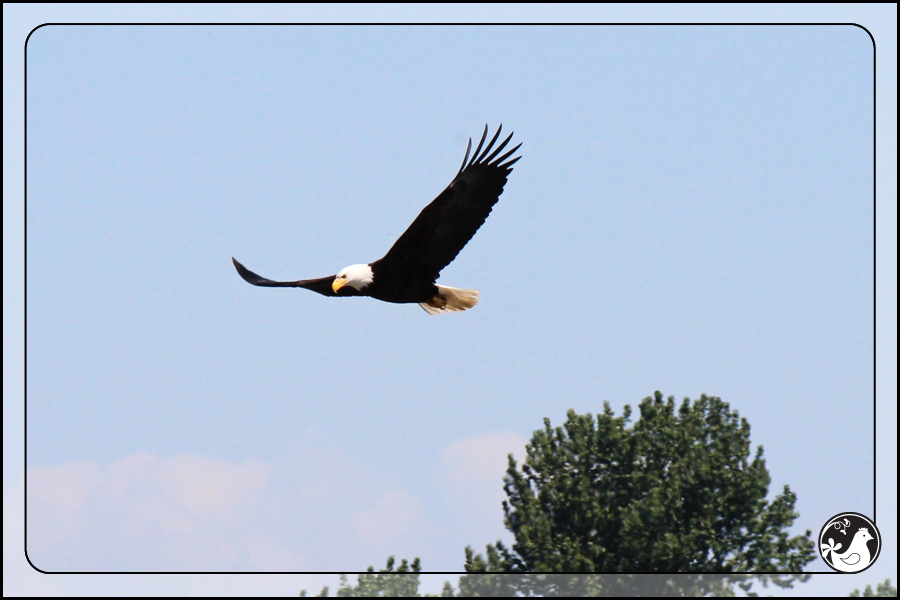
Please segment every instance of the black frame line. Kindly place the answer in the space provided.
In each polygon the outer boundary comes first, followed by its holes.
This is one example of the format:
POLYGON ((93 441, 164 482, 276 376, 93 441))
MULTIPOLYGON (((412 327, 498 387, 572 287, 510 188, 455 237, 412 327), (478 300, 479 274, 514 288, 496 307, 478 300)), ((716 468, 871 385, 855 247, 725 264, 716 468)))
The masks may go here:
MULTIPOLYGON (((873 485, 873 510, 872 521, 877 523, 877 343, 877 106, 877 47, 872 33, 865 27, 857 23, 817 23, 813 22, 791 23, 787 22, 767 23, 714 22, 692 23, 687 22, 667 23, 603 23, 595 22, 573 23, 536 22, 532 23, 503 23, 491 22, 469 23, 452 22, 406 23, 355 23, 347 22, 325 23, 236 23, 190 22, 154 23, 75 22, 71 23, 43 23, 30 31, 24 43, 24 106, 23 149, 24 153, 23 188, 23 343, 24 461, 24 488, 23 495, 24 517, 24 554, 29 565, 36 571, 43 574, 139 575, 156 574, 195 575, 199 574, 222 575, 335 575, 366 574, 366 571, 330 571, 320 572, 296 571, 44 571, 33 565, 27 553, 27 335, 27 140, 28 136, 27 117, 27 44, 31 36, 37 29, 47 26, 190 26, 194 27, 217 26, 279 26, 288 27, 307 26, 330 27, 365 26, 444 27, 455 26, 469 27, 492 26, 523 27, 538 26, 620 26, 641 27, 716 26, 720 27, 741 26, 821 26, 855 26, 865 31, 872 41, 873 47, 873 199, 873 413, 872 417, 873 485)), ((544 574, 557 575, 701 575, 731 577, 737 575, 757 576, 778 575, 854 575, 835 571, 779 571, 775 572, 730 573, 707 572, 667 573, 614 572, 610 573, 579 572, 561 573, 528 573, 521 576, 544 574)), ((418 575, 472 575, 464 571, 420 571, 418 575)), ((501 575, 517 575, 510 572, 501 575)))

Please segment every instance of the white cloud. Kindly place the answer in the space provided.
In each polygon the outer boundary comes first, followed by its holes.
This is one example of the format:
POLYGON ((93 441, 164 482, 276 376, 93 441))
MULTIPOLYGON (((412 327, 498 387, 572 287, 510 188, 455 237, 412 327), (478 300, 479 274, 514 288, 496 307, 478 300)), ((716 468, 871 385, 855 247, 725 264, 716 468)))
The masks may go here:
POLYGON ((237 463, 196 456, 178 456, 164 459, 145 453, 139 453, 105 465, 80 462, 53 466, 31 466, 28 473, 28 553, 33 563, 44 571, 112 570, 226 570, 249 564, 268 569, 256 554, 261 553, 284 565, 285 553, 277 545, 260 538, 261 533, 248 526, 254 513, 261 510, 262 495, 271 477, 272 467, 257 461, 237 463))
POLYGON ((509 544, 512 536, 504 529, 502 503, 507 498, 503 488, 503 478, 508 465, 508 454, 512 453, 520 465, 524 458, 526 439, 513 432, 493 432, 485 434, 470 436, 451 443, 441 454, 441 483, 450 513, 447 518, 455 528, 454 534, 459 540, 461 557, 464 545, 471 544, 478 552, 483 550, 482 544, 502 539, 509 544))
POLYGON ((180 456, 164 459, 140 453, 103 466, 86 463, 65 464, 51 467, 35 466, 29 469, 28 482, 29 524, 38 527, 36 532, 70 531, 84 525, 98 506, 105 506, 119 528, 131 535, 139 535, 149 530, 160 528, 164 531, 184 534, 194 530, 205 521, 232 522, 237 511, 251 509, 261 489, 266 485, 271 468, 261 463, 252 461, 240 464, 193 456, 180 456))
POLYGON ((79 528, 79 517, 90 489, 100 481, 100 469, 95 465, 83 462, 66 465, 64 469, 44 470, 39 467, 35 469, 30 482, 29 493, 32 502, 45 507, 44 519, 53 521, 65 531, 79 528))
POLYGON ((257 461, 233 462, 198 456, 159 457, 140 452, 105 465, 85 462, 28 467, 28 555, 36 567, 49 572, 96 571, 280 571, 284 572, 362 570, 371 565, 381 566, 388 555, 404 555, 427 545, 423 528, 423 503, 408 490, 385 481, 388 475, 365 469, 343 456, 318 449, 307 451, 274 466, 257 461))
POLYGON ((524 459, 526 440, 514 432, 495 432, 481 435, 470 436, 452 443, 442 454, 442 460, 452 478, 457 481, 478 481, 502 479, 508 464, 508 454, 513 453, 518 463, 524 459))
POLYGON ((397 489, 384 493, 374 506, 356 512, 352 520, 361 536, 371 541, 382 539, 393 539, 403 534, 407 534, 412 531, 422 515, 422 503, 412 496, 407 490, 397 489))

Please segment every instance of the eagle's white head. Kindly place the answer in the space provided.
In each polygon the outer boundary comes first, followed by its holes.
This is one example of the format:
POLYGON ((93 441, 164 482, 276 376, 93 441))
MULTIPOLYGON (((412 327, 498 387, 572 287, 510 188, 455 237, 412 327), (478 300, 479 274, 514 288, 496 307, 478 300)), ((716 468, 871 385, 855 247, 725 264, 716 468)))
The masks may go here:
POLYGON ((371 267, 367 264, 355 264, 342 269, 335 278, 332 284, 332 288, 336 294, 345 284, 359 291, 373 282, 374 275, 371 267))

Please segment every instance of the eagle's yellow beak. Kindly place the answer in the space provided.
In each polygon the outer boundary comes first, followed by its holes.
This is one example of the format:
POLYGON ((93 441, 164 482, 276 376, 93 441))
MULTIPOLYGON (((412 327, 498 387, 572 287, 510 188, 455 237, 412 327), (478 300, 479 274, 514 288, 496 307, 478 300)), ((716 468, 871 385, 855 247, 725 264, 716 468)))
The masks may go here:
POLYGON ((336 293, 348 282, 348 278, 335 278, 332 284, 332 290, 336 293))

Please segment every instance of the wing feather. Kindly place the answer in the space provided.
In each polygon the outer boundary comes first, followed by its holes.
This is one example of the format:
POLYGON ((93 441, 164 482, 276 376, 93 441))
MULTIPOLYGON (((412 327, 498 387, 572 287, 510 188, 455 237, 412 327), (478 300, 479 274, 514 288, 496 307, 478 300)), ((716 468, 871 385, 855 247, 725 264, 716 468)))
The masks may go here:
POLYGON ((457 175, 447 188, 423 210, 382 259, 376 262, 383 268, 418 276, 427 276, 436 279, 442 269, 452 262, 485 221, 501 195, 512 166, 521 156, 504 163, 522 144, 517 145, 499 158, 495 158, 507 145, 512 137, 511 133, 497 148, 493 147, 500 134, 501 126, 482 152, 488 129, 486 125, 482 138, 467 165, 472 142, 470 138, 463 165, 457 175))
MULTIPOLYGON (((310 290, 326 296, 337 296, 332 287, 332 283, 336 276, 334 275, 324 278, 286 282, 275 281, 264 278, 246 268, 239 262, 236 259, 232 258, 235 267, 239 274, 244 280, 253 285, 265 287, 297 287, 310 290)), ((352 295, 346 293, 340 295, 352 295)))

